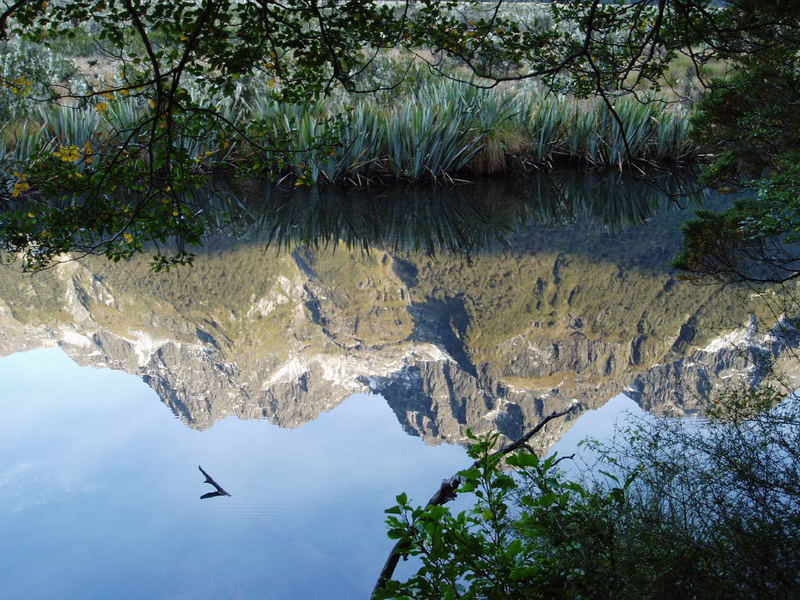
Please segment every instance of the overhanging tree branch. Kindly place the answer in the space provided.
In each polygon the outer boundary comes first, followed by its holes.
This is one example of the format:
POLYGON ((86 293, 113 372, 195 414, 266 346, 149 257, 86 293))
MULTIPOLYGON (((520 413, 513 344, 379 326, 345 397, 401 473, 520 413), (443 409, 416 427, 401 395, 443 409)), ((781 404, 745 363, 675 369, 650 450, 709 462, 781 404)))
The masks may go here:
MULTIPOLYGON (((543 419, 522 437, 512 442, 489 455, 489 459, 501 457, 526 446, 530 439, 540 431, 550 422, 554 420, 576 412, 582 408, 582 404, 576 403, 562 411, 555 411, 543 419)), ((400 559, 404 554, 402 540, 393 547, 379 576, 372 593, 371 598, 376 599, 378 593, 392 577, 400 559)), ((444 480, 437 491, 427 502, 426 507, 443 505, 455 499, 462 481, 460 474, 456 474, 449 478, 444 480)), ((481 461, 474 461, 468 468, 477 467, 481 461)))

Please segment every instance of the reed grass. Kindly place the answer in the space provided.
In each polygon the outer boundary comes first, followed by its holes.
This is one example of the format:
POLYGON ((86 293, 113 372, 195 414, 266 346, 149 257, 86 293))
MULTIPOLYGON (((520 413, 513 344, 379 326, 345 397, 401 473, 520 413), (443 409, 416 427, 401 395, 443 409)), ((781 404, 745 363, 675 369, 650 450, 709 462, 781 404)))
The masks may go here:
MULTIPOLYGON (((553 166, 563 161, 590 167, 622 169, 634 163, 640 167, 664 162, 691 163, 698 154, 690 139, 687 114, 679 108, 653 101, 641 102, 628 96, 614 101, 612 110, 602 100, 582 100, 549 94, 532 87, 521 89, 501 88, 483 89, 467 84, 442 79, 425 81, 390 105, 375 98, 342 94, 298 105, 279 102, 271 98, 266 86, 256 85, 229 98, 194 98, 202 105, 212 107, 220 114, 219 124, 232 123, 249 134, 237 144, 222 144, 212 122, 195 126, 187 121, 174 137, 174 145, 197 163, 195 168, 211 172, 216 166, 257 162, 250 172, 266 175, 274 181, 292 181, 297 185, 346 183, 353 186, 376 181, 450 181, 464 176, 505 172, 518 166, 553 166)), ((4 147, 0 149, 5 161, 23 163, 50 147, 75 146, 81 148, 92 141, 100 165, 103 153, 120 146, 149 113, 143 99, 121 98, 104 102, 103 110, 91 105, 80 107, 50 106, 3 130, 4 147)))

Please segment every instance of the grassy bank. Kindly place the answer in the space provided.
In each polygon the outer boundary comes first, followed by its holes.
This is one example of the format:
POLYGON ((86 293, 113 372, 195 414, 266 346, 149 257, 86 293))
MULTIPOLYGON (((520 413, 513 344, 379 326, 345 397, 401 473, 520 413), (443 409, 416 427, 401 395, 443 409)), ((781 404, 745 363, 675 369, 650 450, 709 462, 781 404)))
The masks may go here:
MULTIPOLYGON (((534 87, 483 89, 454 81, 425 79, 417 86, 411 83, 388 103, 386 96, 359 96, 342 93, 304 104, 287 104, 272 99, 266 84, 239 85, 234 94, 225 98, 204 98, 192 91, 192 104, 216 111, 207 122, 192 122, 177 114, 174 119, 175 131, 170 143, 201 171, 233 170, 299 185, 334 184, 358 185, 377 182, 453 181, 458 178, 530 168, 546 168, 566 163, 583 167, 610 168, 692 162, 698 154, 688 135, 688 121, 683 110, 656 102, 643 103, 628 97, 614 101, 614 112, 600 100, 579 100, 545 93, 534 87)), ((17 171, 19 165, 56 158, 73 164, 77 173, 98 169, 106 161, 115 160, 115 150, 150 130, 154 110, 144 98, 100 97, 83 107, 51 106, 34 110, 4 125, 0 139, 0 161, 17 171)))

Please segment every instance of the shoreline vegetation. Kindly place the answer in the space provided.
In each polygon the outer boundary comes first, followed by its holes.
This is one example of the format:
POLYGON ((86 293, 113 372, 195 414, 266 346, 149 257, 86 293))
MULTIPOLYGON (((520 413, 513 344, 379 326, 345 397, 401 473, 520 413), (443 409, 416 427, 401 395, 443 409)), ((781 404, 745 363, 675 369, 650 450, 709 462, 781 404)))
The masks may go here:
MULTIPOLYGON (((309 103, 284 103, 239 87, 234 97, 221 100, 224 118, 245 134, 236 143, 224 134, 185 133, 176 137, 174 145, 196 163, 196 170, 208 174, 225 171, 297 186, 327 184, 355 187, 375 183, 410 183, 424 181, 456 183, 463 178, 569 166, 581 169, 644 169, 694 165, 701 154, 689 138, 688 111, 656 100, 645 102, 627 96, 614 101, 614 112, 599 99, 580 99, 546 93, 534 87, 484 89, 450 80, 426 81, 387 105, 379 99, 341 93, 309 103), (624 134, 614 115, 615 111, 624 128, 624 134)), ((23 119, 9 122, 0 131, 0 165, 29 165, 55 157, 75 165, 77 178, 100 167, 119 145, 149 117, 147 102, 133 98, 103 99, 85 107, 59 106, 38 107, 23 119)))
MULTIPOLYGON (((408 69, 399 57, 382 57, 365 76, 364 87, 379 90, 370 94, 337 91, 317 99, 294 103, 275 99, 278 83, 254 78, 236 82, 229 94, 209 97, 201 86, 188 79, 183 92, 193 107, 208 108, 209 120, 197 119, 197 112, 172 114, 173 146, 199 175, 231 174, 294 186, 333 185, 351 187, 378 184, 429 182, 452 184, 493 175, 557 168, 647 171, 653 169, 686 167, 696 164, 702 155, 689 136, 689 112, 683 105, 654 96, 625 96, 612 100, 613 111, 601 98, 581 99, 549 92, 535 82, 517 82, 484 89, 478 81, 467 83, 441 77, 419 63, 408 69), (400 81, 399 85, 380 90, 384 81, 400 81)), ((0 160, 9 194, 17 198, 30 189, 30 171, 38 165, 50 171, 53 162, 72 167, 60 175, 80 180, 119 160, 118 149, 124 147, 128 154, 147 147, 135 141, 158 127, 152 100, 132 92, 110 93, 54 103, 41 100, 58 85, 66 85, 80 96, 81 81, 88 73, 73 71, 48 50, 37 69, 41 81, 24 80, 20 89, 3 89, 0 104, 4 124, 0 130, 0 160)), ((29 44, 18 50, 17 64, 36 50, 29 44)), ((4 56, 5 78, 14 76, 14 61, 4 56)))
MULTIPOLYGON (((346 77, 340 80, 322 58, 309 67, 303 50, 257 54, 254 63, 240 63, 238 53, 227 67, 200 58, 228 46, 213 43, 199 51, 200 37, 173 36, 159 14, 148 14, 149 26, 125 32, 101 15, 87 18, 68 30, 42 23, 41 31, 14 30, 17 37, 0 42, 0 238, 26 271, 45 268, 62 253, 103 254, 116 261, 173 239, 178 249, 171 255, 154 254, 154 270, 192 262, 191 247, 202 245, 208 230, 208 210, 196 198, 218 181, 274 184, 283 189, 326 187, 349 191, 375 185, 385 190, 421 183, 448 186, 558 170, 612 172, 656 178, 669 173, 676 177, 708 159, 690 135, 690 113, 702 80, 699 69, 674 60, 665 76, 626 95, 596 94, 577 73, 517 80, 512 76, 533 58, 515 59, 499 51, 506 26, 569 40, 574 23, 553 23, 548 5, 514 4, 505 7, 511 20, 501 27, 481 5, 430 6, 417 16, 446 24, 448 37, 465 27, 476 46, 473 58, 492 66, 486 80, 472 75, 471 62, 409 24, 403 36, 389 40, 370 30, 355 50, 346 77)), ((291 32, 305 42, 315 37, 314 25, 291 32)), ((392 21, 390 5, 375 12, 392 21)), ((306 13, 293 8, 292 19, 306 13)))

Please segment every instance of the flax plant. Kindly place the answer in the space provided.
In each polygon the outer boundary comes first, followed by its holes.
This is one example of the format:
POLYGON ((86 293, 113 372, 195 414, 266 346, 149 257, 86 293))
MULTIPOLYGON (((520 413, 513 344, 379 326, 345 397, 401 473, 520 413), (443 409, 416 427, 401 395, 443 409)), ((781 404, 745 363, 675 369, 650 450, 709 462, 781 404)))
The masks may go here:
POLYGON ((481 149, 483 134, 476 126, 469 113, 458 110, 461 99, 452 97, 452 93, 444 92, 438 102, 430 102, 434 98, 428 89, 427 91, 394 110, 384 122, 381 141, 387 152, 387 165, 396 179, 418 180, 429 176, 435 180, 463 170, 481 149))
POLYGON ((561 142, 562 123, 564 118, 564 100, 553 95, 534 94, 528 101, 528 117, 524 122, 527 139, 526 151, 528 160, 535 164, 543 164, 549 162, 553 155, 555 149, 561 142))
POLYGON ((82 147, 97 137, 101 121, 101 112, 92 106, 76 107, 61 105, 48 105, 40 110, 40 117, 47 135, 61 145, 82 147))
MULTIPOLYGON (((242 172, 300 186, 324 184, 362 185, 378 181, 414 182, 424 180, 451 182, 465 176, 506 172, 517 166, 554 167, 559 161, 589 167, 622 169, 633 163, 691 162, 697 154, 690 140, 686 112, 659 102, 622 98, 615 101, 613 113, 604 102, 547 94, 537 87, 483 89, 471 84, 422 78, 417 89, 407 89, 390 104, 383 98, 337 93, 315 101, 290 103, 276 100, 267 85, 256 81, 238 85, 229 97, 204 97, 201 90, 190 87, 191 105, 206 108, 208 117, 189 119, 178 113, 173 119, 178 125, 171 143, 198 171, 208 173, 220 166, 243 168, 242 172)), ((136 135, 146 135, 152 114, 144 98, 127 97, 103 99, 77 106, 48 106, 5 128, 5 158, 21 163, 45 148, 93 146, 95 166, 116 147, 136 143, 136 135)))

